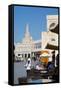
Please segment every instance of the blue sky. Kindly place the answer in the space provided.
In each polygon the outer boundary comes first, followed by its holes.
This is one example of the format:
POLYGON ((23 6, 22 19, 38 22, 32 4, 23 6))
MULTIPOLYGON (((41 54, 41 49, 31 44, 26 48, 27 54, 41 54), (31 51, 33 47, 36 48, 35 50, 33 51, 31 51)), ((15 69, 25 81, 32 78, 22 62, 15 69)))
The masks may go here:
POLYGON ((35 7, 29 7, 19 6, 15 6, 14 9, 14 42, 17 43, 17 42, 21 42, 22 38, 23 40, 25 30, 26 24, 29 24, 29 30, 30 34, 34 40, 38 40, 41 39, 41 32, 43 31, 47 31, 47 25, 46 16, 49 15, 58 15, 58 9, 56 8, 47 8, 39 7, 41 8, 35 7))

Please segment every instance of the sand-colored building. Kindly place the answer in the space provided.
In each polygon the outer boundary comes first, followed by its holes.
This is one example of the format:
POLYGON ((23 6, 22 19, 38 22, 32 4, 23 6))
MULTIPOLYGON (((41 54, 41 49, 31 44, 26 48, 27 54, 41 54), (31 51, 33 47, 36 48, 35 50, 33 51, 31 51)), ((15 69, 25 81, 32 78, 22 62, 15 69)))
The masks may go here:
POLYGON ((48 15, 46 19, 47 19, 47 31, 46 32, 42 32, 42 42, 41 47, 42 45, 42 50, 45 49, 43 50, 48 50, 50 54, 49 62, 50 61, 52 61, 52 52, 55 51, 55 57, 58 53, 58 35, 59 31, 58 24, 58 15, 48 15))
POLYGON ((17 60, 20 59, 24 58, 22 59, 34 56, 34 53, 40 51, 41 49, 41 40, 38 40, 34 41, 30 34, 29 29, 29 25, 27 24, 25 29, 24 38, 23 38, 21 43, 19 42, 20 43, 16 43, 15 48, 14 54, 15 52, 15 57, 17 60))

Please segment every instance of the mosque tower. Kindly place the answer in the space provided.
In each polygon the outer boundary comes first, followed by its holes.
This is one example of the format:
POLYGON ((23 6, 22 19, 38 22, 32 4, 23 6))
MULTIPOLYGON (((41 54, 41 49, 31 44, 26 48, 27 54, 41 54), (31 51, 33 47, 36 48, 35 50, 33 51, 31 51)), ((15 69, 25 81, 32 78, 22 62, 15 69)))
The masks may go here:
POLYGON ((26 24, 25 33, 24 34, 23 43, 29 43, 33 41, 31 36, 30 35, 29 28, 29 24, 26 24))
POLYGON ((28 37, 26 38, 30 37, 29 29, 29 25, 27 23, 26 26, 25 33, 25 37, 28 37))

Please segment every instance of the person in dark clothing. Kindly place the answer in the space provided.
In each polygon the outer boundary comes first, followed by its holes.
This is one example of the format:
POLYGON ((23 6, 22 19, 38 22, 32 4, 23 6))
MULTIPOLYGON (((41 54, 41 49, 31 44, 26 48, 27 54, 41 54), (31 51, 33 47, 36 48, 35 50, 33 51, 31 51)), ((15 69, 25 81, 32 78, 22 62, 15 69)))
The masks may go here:
POLYGON ((53 78, 54 82, 59 82, 59 54, 57 54, 56 59, 56 65, 58 66, 55 67, 54 74, 52 78, 53 78))
POLYGON ((53 51, 52 54, 52 63, 55 67, 55 51, 53 51))
POLYGON ((48 73, 49 72, 53 72, 54 68, 54 66, 52 62, 49 62, 47 66, 48 73))
POLYGON ((59 54, 57 54, 56 59, 56 64, 58 68, 59 66, 59 54))

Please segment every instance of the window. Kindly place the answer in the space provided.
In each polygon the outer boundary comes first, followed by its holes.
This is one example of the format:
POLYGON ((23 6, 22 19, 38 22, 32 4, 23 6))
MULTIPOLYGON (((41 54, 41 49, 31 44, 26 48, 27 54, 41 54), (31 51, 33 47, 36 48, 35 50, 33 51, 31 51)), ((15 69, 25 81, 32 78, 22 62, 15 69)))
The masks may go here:
POLYGON ((55 39, 51 39, 51 41, 55 41, 55 39))
POLYGON ((17 55, 20 56, 20 54, 17 55))
POLYGON ((25 59, 27 56, 27 54, 25 54, 25 59))

